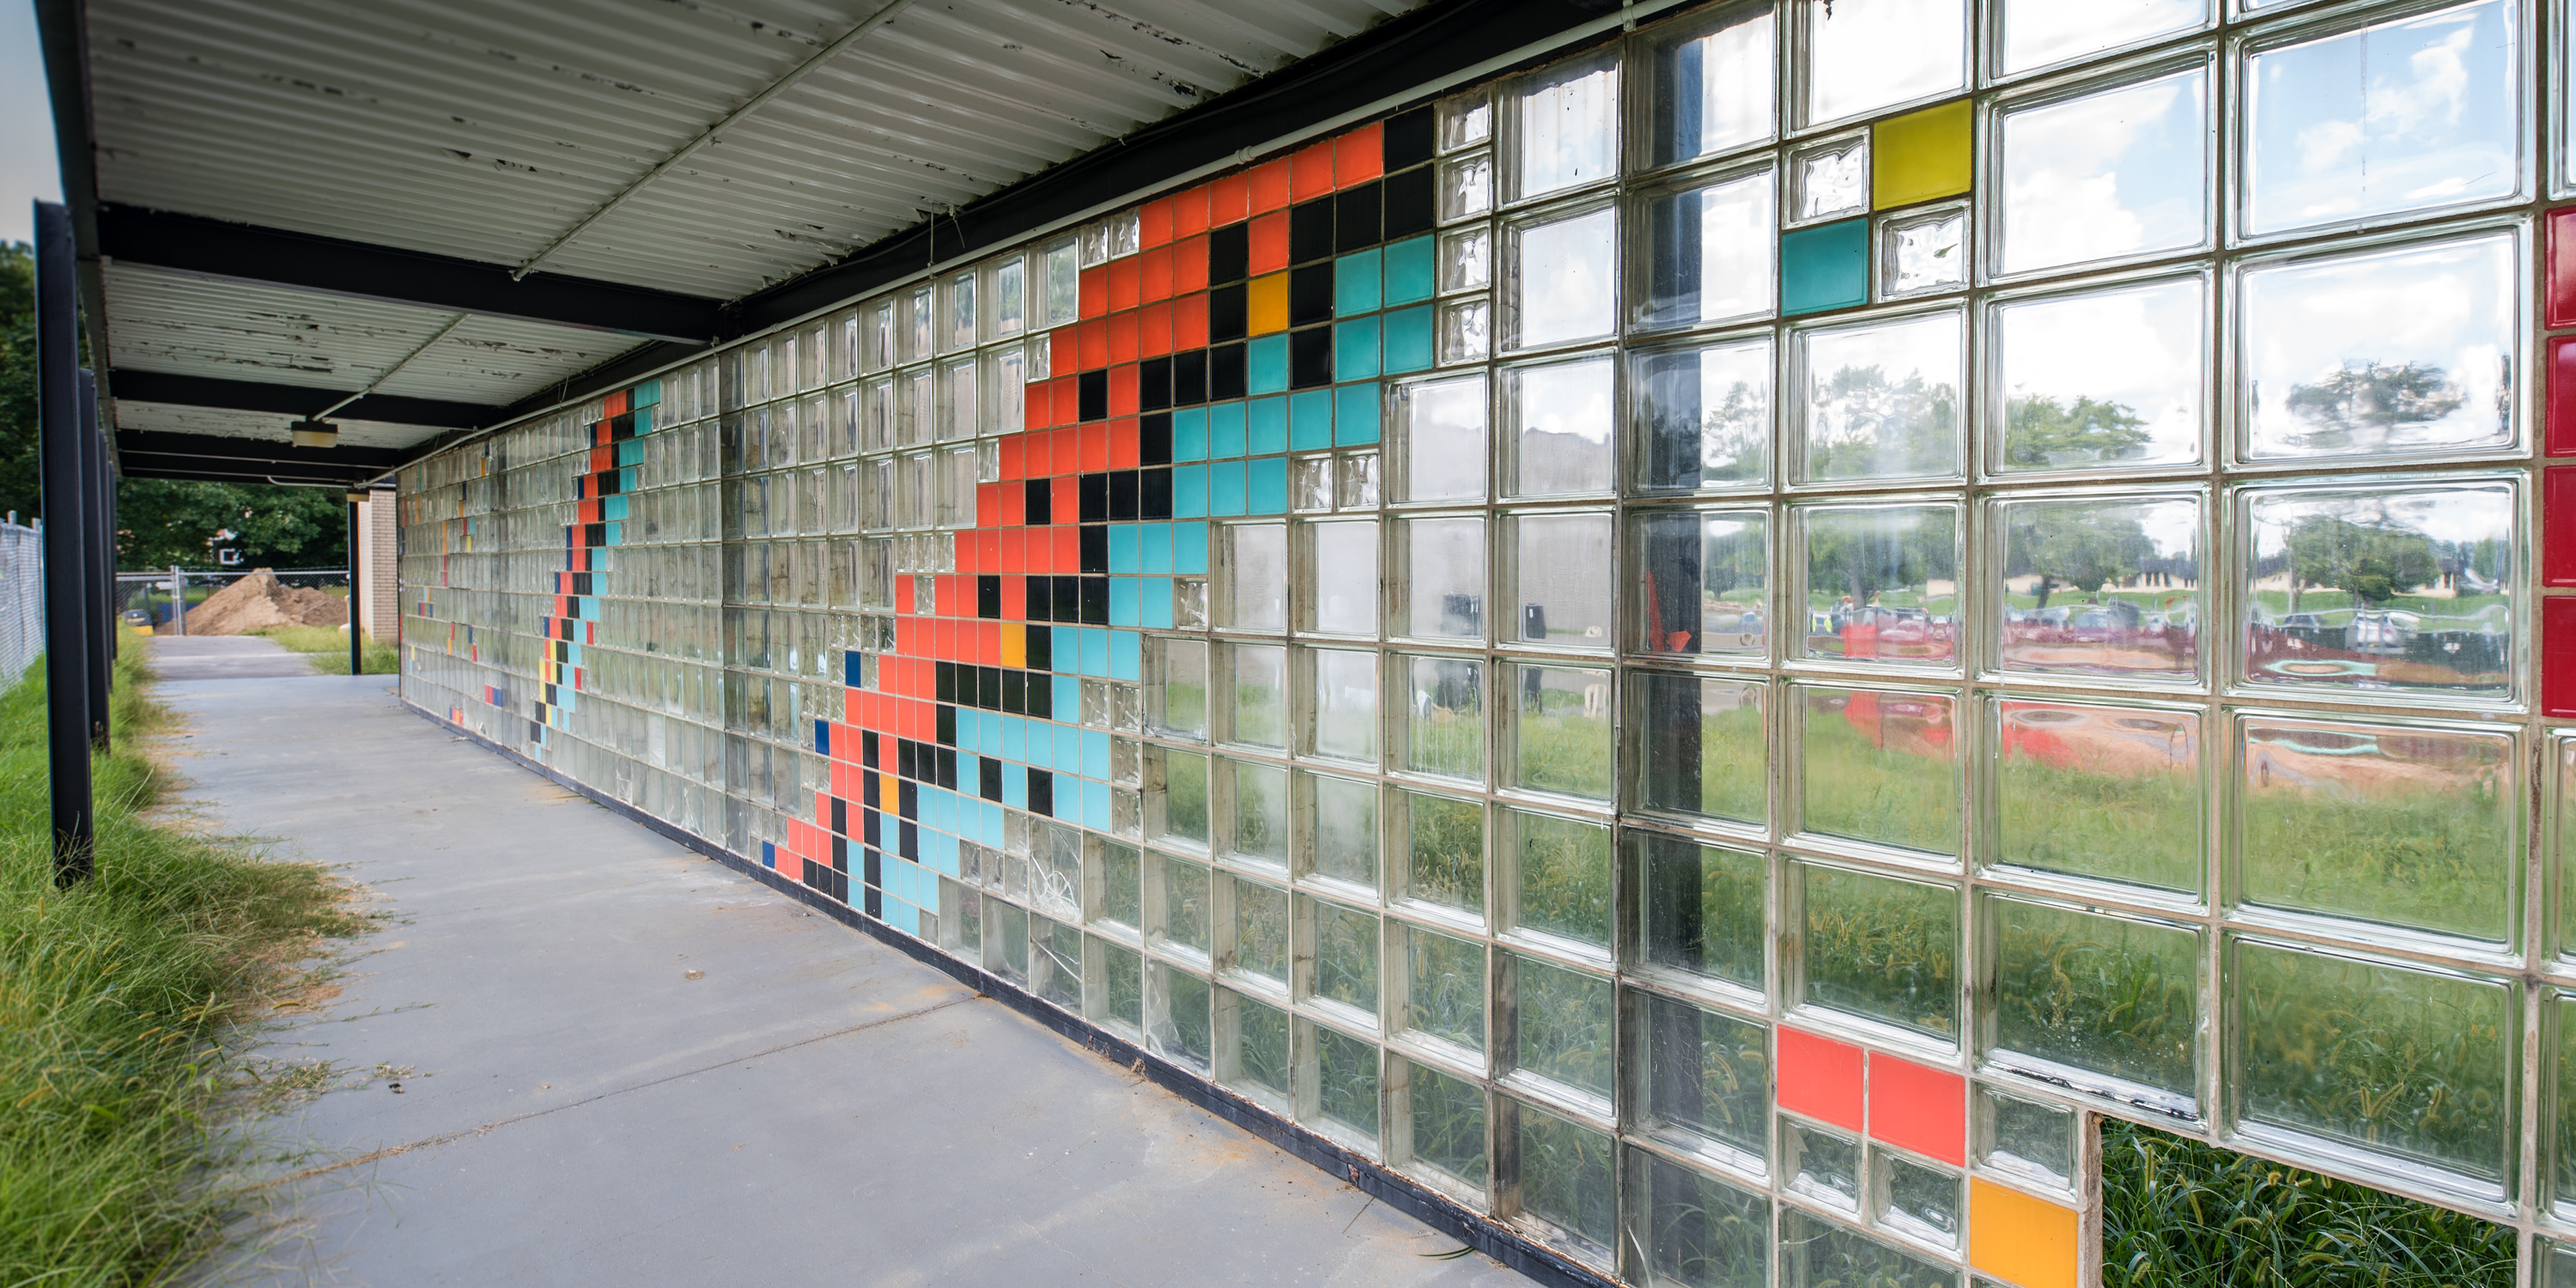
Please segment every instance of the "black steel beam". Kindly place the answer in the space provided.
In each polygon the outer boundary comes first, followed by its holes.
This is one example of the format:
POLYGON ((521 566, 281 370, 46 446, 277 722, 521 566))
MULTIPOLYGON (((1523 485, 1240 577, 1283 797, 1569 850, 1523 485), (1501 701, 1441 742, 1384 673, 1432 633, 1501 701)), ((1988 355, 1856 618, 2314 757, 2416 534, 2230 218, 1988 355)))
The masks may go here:
MULTIPOLYGON (((112 371, 111 384, 118 400, 272 413, 299 418, 311 417, 347 398, 352 391, 165 372, 119 368, 112 371)), ((505 406, 383 394, 368 394, 331 413, 331 418, 427 426, 442 429, 471 429, 499 423, 508 415, 505 406)))
POLYGON ((89 670, 93 662, 84 575, 88 501, 85 475, 90 449, 79 424, 80 386, 77 350, 76 257, 70 213, 63 205, 35 202, 38 400, 44 534, 43 538, 50 803, 56 883, 67 886, 89 877, 94 867, 94 821, 90 755, 89 670))
POLYGON ((509 266, 185 214, 101 202, 97 213, 100 251, 107 259, 217 278, 460 312, 703 344, 727 330, 719 300, 560 274, 535 273, 514 282, 509 266))
POLYGON ((195 479, 241 482, 325 483, 346 486, 368 482, 398 467, 412 453, 390 449, 347 446, 324 449, 295 447, 288 443, 262 439, 120 430, 115 439, 124 475, 132 478, 195 479))
MULTIPOLYGON (((113 350, 109 335, 98 244, 94 115, 91 100, 85 7, 82 0, 36 0, 35 11, 54 127, 60 182, 71 221, 79 292, 84 304, 84 323, 100 361, 113 350)), ((113 384, 102 380, 98 393, 103 402, 114 397, 113 384)))
POLYGON ((110 746, 112 718, 112 677, 118 642, 112 593, 115 568, 112 513, 114 486, 105 439, 99 428, 98 401, 93 373, 84 368, 79 373, 80 431, 86 456, 87 503, 83 510, 83 579, 88 619, 94 632, 88 694, 91 744, 103 751, 110 746))

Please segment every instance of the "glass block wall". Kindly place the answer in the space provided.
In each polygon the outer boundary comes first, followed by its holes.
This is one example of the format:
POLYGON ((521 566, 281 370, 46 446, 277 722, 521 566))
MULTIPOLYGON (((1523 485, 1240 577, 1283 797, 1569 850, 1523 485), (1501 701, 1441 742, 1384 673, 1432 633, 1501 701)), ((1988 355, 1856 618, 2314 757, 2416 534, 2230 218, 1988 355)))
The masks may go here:
POLYGON ((975 964, 1594 1269, 1636 1284, 2077 1284, 2099 1240, 2090 1115, 2133 1118, 2516 1224, 2535 1270, 2576 1215, 2576 1112, 2555 1090, 2576 1059, 2576 927, 2558 904, 2560 810, 2576 806, 2575 588, 2576 506, 2576 415, 2543 415, 2545 387, 2576 362, 2576 220, 2558 4, 1793 0, 1690 8, 826 313, 403 471, 404 695, 413 703, 975 964))

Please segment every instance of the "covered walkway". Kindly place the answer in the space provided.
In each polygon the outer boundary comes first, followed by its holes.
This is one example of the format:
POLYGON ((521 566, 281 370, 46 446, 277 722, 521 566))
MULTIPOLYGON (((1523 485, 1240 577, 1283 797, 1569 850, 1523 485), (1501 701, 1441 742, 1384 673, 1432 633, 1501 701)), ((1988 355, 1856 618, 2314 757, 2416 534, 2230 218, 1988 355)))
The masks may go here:
POLYGON ((1433 1259, 1458 1244, 922 965, 402 710, 385 676, 170 681, 162 691, 188 718, 173 761, 212 826, 276 840, 280 853, 335 864, 379 896, 383 927, 354 945, 345 975, 267 1051, 279 1061, 327 1062, 326 1091, 271 1126, 299 1157, 262 1254, 268 1283, 366 1284, 1499 1284, 1527 1282, 1483 1258, 1433 1259))

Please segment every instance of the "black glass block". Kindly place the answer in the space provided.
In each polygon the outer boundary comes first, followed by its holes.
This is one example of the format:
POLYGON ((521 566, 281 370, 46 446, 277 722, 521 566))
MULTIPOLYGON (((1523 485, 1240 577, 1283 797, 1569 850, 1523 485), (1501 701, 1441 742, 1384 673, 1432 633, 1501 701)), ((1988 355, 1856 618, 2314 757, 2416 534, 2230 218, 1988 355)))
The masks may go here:
POLYGON ((1052 619, 1052 579, 1044 576, 1031 576, 1025 579, 1025 618, 1032 622, 1044 622, 1052 619))
POLYGON ((1248 328, 1248 285, 1241 283, 1214 288, 1209 294, 1210 324, 1210 339, 1218 343, 1246 339, 1248 328))
POLYGON ((1109 579, 1103 576, 1081 578, 1081 622, 1093 625, 1106 625, 1108 621, 1109 579))
POLYGON ((874 732, 867 732, 863 734, 861 742, 863 767, 873 769, 879 766, 879 735, 874 732))
POLYGON ((1051 584, 1052 606, 1049 617, 1053 622, 1073 622, 1079 619, 1077 580, 1070 576, 1056 576, 1047 579, 1051 584))
POLYGON ((1248 275, 1248 223, 1238 222, 1212 229, 1208 237, 1209 272, 1208 279, 1212 285, 1243 281, 1248 275))
POLYGON ((1172 360, 1168 357, 1158 357, 1145 360, 1139 364, 1139 406, 1141 411, 1157 411, 1166 409, 1174 405, 1172 389, 1172 360))
POLYGON ((1052 631, 1045 627, 1031 627, 1026 631, 1025 660, 1029 671, 1028 714, 1042 715, 1043 698, 1049 687, 1049 681, 1040 673, 1052 670, 1051 649, 1052 631))
POLYGON ((1147 413, 1140 419, 1138 440, 1140 464, 1150 465, 1170 464, 1172 434, 1170 413, 1147 413))
POLYGON ((1290 333, 1290 370, 1292 388, 1302 388, 1330 385, 1332 375, 1331 330, 1326 326, 1290 333))
POLYGON ((831 801, 831 813, 830 830, 838 836, 846 836, 848 831, 847 820, 848 801, 834 796, 831 801))
POLYGON ((1139 515, 1148 522, 1172 519, 1172 471, 1167 468, 1150 468, 1140 471, 1139 515))
POLYGON ((862 843, 867 846, 882 846, 882 813, 875 809, 870 809, 864 812, 862 843))
POLYGON ((1209 350, 1209 398, 1212 403, 1245 397, 1247 393, 1246 345, 1238 343, 1218 346, 1209 350))
POLYGON ((1077 488, 1079 503, 1078 521, 1084 523, 1102 522, 1108 519, 1108 488, 1107 475, 1099 472, 1080 475, 1077 488))
POLYGON ((917 818, 919 784, 911 779, 905 779, 898 783, 898 807, 897 812, 899 819, 912 819, 917 818))
POLYGON ((978 793, 982 799, 999 802, 1002 798, 1002 762, 988 756, 980 758, 978 793))
POLYGON ((976 673, 978 691, 976 704, 981 710, 999 710, 1001 703, 1003 670, 998 667, 978 667, 976 673))
POLYGON ((1025 714, 1025 699, 1027 687, 1027 673, 1016 669, 1007 669, 1002 672, 1000 710, 1008 714, 1025 714))
POLYGON ((1138 518, 1138 482, 1136 471, 1116 471, 1109 476, 1109 518, 1114 522, 1129 522, 1138 518))
POLYGON ((1051 479, 1031 479, 1024 482, 1024 522, 1027 526, 1038 527, 1049 526, 1052 522, 1051 512, 1053 489, 1051 479))
POLYGON ((935 700, 941 702, 953 702, 957 701, 956 664, 942 661, 934 663, 934 676, 935 700))
POLYGON ((899 856, 917 862, 920 856, 919 841, 919 823, 913 820, 906 820, 899 825, 899 856))
POLYGON ((869 891, 870 915, 879 915, 875 906, 876 888, 882 886, 882 863, 881 846, 871 840, 868 847, 863 849, 861 877, 864 885, 869 891))
POLYGON ((1327 197, 1291 206, 1290 214, 1289 244, 1291 263, 1303 263, 1330 257, 1333 252, 1334 228, 1332 199, 1327 197))
MULTIPOLYGON (((1051 677, 1036 673, 1033 669, 1027 693, 1027 716, 1036 719, 1048 719, 1052 717, 1052 702, 1053 686, 1051 677)), ((1033 657, 1033 666, 1037 660, 1033 657)))
POLYGON ((850 879, 846 870, 836 870, 832 875, 832 896, 835 901, 846 905, 850 898, 850 879))
POLYGON ((846 836, 837 835, 832 838, 832 865, 836 871, 846 872, 848 865, 849 841, 846 836))
POLYGON ((1053 777, 1050 771, 1031 768, 1028 772, 1028 809, 1035 814, 1052 817, 1054 811, 1053 798, 1053 777))
POLYGON ((1086 525, 1079 529, 1079 571, 1086 573, 1106 573, 1108 569, 1108 542, 1106 526, 1086 525))
POLYGON ((1431 160, 1435 152, 1434 107, 1427 105, 1387 119, 1383 127, 1382 142, 1383 170, 1389 174, 1431 160))
POLYGON ((936 706, 937 741, 944 746, 954 746, 956 739, 956 707, 948 705, 936 706))
POLYGON ((997 575, 978 575, 977 580, 977 615, 982 618, 997 619, 1002 616, 1002 597, 1001 578, 997 575))
POLYGON ((937 754, 937 786, 947 790, 955 790, 957 786, 957 751, 952 747, 942 747, 937 754))
POLYGON ((907 738, 897 742, 897 755, 896 776, 903 779, 913 779, 919 777, 915 771, 915 760, 916 744, 907 738))
POLYGON ((1206 350, 1192 350, 1173 355, 1173 405, 1177 407, 1189 407, 1203 404, 1208 401, 1206 350))
POLYGON ((1372 181, 1335 194, 1335 249, 1337 254, 1363 250, 1381 241, 1381 183, 1372 181))
POLYGON ((1108 374, 1106 369, 1081 373, 1077 378, 1078 400, 1078 418, 1083 422, 1105 419, 1108 414, 1108 374))
POLYGON ((1289 285, 1289 319, 1292 327, 1332 321, 1334 308, 1334 271, 1331 262, 1324 262, 1291 269, 1289 285))
POLYGON ((1433 168, 1427 165, 1388 176, 1383 182, 1383 236, 1390 241, 1430 231, 1435 223, 1433 168))
POLYGON ((864 914, 872 919, 883 921, 882 891, 874 885, 864 888, 864 914))

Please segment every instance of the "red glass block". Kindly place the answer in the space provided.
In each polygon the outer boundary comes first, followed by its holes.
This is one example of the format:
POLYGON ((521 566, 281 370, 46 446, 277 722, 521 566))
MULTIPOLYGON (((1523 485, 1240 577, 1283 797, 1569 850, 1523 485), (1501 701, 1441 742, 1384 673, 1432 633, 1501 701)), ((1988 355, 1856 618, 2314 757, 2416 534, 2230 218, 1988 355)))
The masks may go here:
POLYGON ((1085 323, 1080 334, 1080 359, 1076 371, 1086 371, 1104 368, 1111 363, 1108 320, 1104 318, 1085 323))
POLYGON ((1113 313, 1135 308, 1141 301, 1141 257, 1129 256, 1106 264, 1108 310, 1113 313))
MULTIPOLYGON (((1072 424, 1079 419, 1079 378, 1067 378, 1056 383, 1053 424, 1060 427, 1072 424)), ((1052 470, 1038 473, 1052 473, 1052 470)))
POLYGON ((1140 247, 1149 249, 1166 245, 1173 240, 1173 198, 1166 197, 1145 204, 1139 210, 1140 247))
POLYGON ((1863 1127, 1863 1048, 1805 1033, 1785 1026, 1776 1030, 1777 1103, 1780 1107, 1859 1133, 1863 1127))
MULTIPOLYGON (((1006 528, 1017 527, 1024 523, 1026 491, 1022 483, 1015 480, 990 485, 997 490, 992 508, 984 512, 994 526, 1006 528)), ((999 544, 997 539, 994 547, 993 562, 984 569, 988 572, 999 571, 999 544)))
POLYGON ((1289 262, 1289 217, 1284 211, 1263 215, 1253 220, 1248 233, 1248 258, 1250 275, 1257 276, 1285 269, 1289 262))
MULTIPOLYGON (((1000 578, 1001 608, 1002 619, 1006 621, 1025 621, 1025 576, 1016 575, 1016 567, 1013 572, 1006 572, 1000 578)), ((1018 550, 1018 541, 1024 534, 1016 530, 1004 534, 1006 538, 1006 552, 1015 556, 1018 550)))
POLYGON ((1249 217, 1251 182, 1249 173, 1240 173, 1218 179, 1209 185, 1210 203, 1209 227, 1217 227, 1243 221, 1249 217))
MULTIPOLYGON (((1027 437, 1023 434, 1012 434, 1001 437, 997 443, 997 465, 1000 480, 1009 481, 1024 478, 1027 437)), ((1029 396, 1024 400, 1033 407, 1043 400, 1051 407, 1051 396, 1040 391, 1029 396)))
POLYGON ((1180 297, 1173 305, 1173 342, 1176 352, 1206 347, 1209 342, 1209 297, 1203 292, 1180 297))
POLYGON ((1174 296, 1205 290, 1208 284, 1208 256, 1207 239, 1202 235, 1177 243, 1174 248, 1172 290, 1174 296))
POLYGON ((2576 466, 2546 468, 2543 473, 2541 526, 2542 534, 2542 571, 2544 584, 2551 586, 2576 586, 2576 466))
POLYGON ((1009 583, 1023 581, 1021 575, 1027 571, 1025 550, 1026 530, 1021 528, 1009 528, 1000 534, 998 563, 1006 580, 1005 591, 1005 608, 1007 614, 1017 601, 1012 597, 1015 593, 1009 583))
POLYGON ((2576 454, 2576 336, 2554 338, 2548 341, 2544 370, 2545 450, 2550 456, 2576 454))
POLYGON ((1173 293, 1176 269, 1174 248, 1167 245, 1144 251, 1138 258, 1140 275, 1140 298, 1142 302, 1150 303, 1169 299, 1173 293))
POLYGON ((1121 470, 1137 468, 1139 463, 1139 422, 1134 416, 1113 421, 1108 426, 1108 469, 1121 470))
POLYGON ((1080 317, 1088 319, 1103 316, 1110 310, 1107 282, 1109 265, 1102 265, 1080 271, 1078 278, 1078 312, 1080 317))
POLYGON ((1140 357, 1156 357, 1168 354, 1173 350, 1172 304, 1168 300, 1148 305, 1138 312, 1140 357))
POLYGON ((1060 453, 1059 459, 1066 471, 1065 475, 1056 479, 1050 506, 1052 519, 1059 525, 1072 524, 1079 512, 1079 486, 1075 471, 1081 469, 1078 441, 1070 456, 1060 453))
POLYGON ((1337 188, 1348 188, 1378 177, 1383 173, 1383 124, 1374 122, 1335 139, 1335 179, 1337 188))
POLYGON ((968 615, 972 600, 962 602, 959 593, 960 577, 952 574, 942 574, 933 577, 935 611, 942 619, 968 615))
POLYGON ((1211 185, 1202 185, 1171 197, 1174 213, 1173 228, 1175 240, 1203 233, 1211 226, 1211 185))
POLYGON ((1874 1052, 1868 1060, 1869 1134, 1875 1139, 1906 1148, 1957 1166, 1964 1166, 1966 1082, 1964 1076, 1874 1052))
POLYGON ((2576 326, 2576 206, 2551 211, 2546 217, 2546 270, 2544 323, 2549 329, 2576 326))
POLYGON ((2542 712, 2548 717, 2576 717, 2576 597, 2549 597, 2542 600, 2541 642, 2542 660, 2542 712))
MULTIPOLYGON (((1133 364, 1112 367, 1109 374, 1109 412, 1112 416, 1135 415, 1140 408, 1138 371, 1133 364)), ((1086 462, 1090 454, 1086 449, 1086 462)))
POLYGON ((1292 201, 1304 201, 1331 193, 1334 188, 1333 145, 1330 140, 1308 146, 1292 156, 1292 201))
MULTIPOLYGON (((1078 572, 1081 566, 1080 537, 1079 528, 1066 523, 1051 530, 1054 534, 1051 571, 1057 575, 1070 575, 1078 572)), ((1067 510, 1068 515, 1077 511, 1067 510)))
POLYGON ((1291 201, 1290 160, 1283 158, 1257 167, 1250 172, 1250 213, 1259 214, 1284 209, 1291 201))

